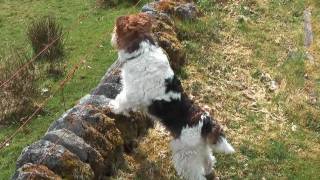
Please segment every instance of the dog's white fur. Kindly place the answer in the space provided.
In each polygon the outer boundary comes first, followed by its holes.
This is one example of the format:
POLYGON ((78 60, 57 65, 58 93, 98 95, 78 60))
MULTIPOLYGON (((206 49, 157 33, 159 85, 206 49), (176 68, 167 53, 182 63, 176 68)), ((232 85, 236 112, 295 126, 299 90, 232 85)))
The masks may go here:
POLYGON ((224 137, 220 137, 219 143, 212 145, 208 144, 201 136, 201 129, 203 124, 201 120, 196 126, 192 127, 185 127, 182 131, 180 137, 171 141, 171 146, 174 166, 178 174, 188 180, 206 180, 205 176, 211 173, 216 160, 212 153, 213 152, 222 152, 227 154, 235 152, 234 148, 228 143, 224 137))
MULTIPOLYGON (((122 83, 123 87, 122 91, 118 94, 115 100, 111 101, 111 105, 113 112, 118 114, 121 113, 127 115, 129 111, 136 111, 140 110, 144 111, 152 102, 152 100, 161 100, 170 101, 170 98, 177 99, 181 97, 180 93, 174 93, 172 92, 166 93, 165 79, 172 77, 174 73, 170 66, 169 62, 166 55, 160 47, 151 44, 144 41, 140 43, 140 48, 132 53, 128 53, 122 50, 119 50, 118 55, 120 61, 125 61, 121 70, 122 83)), ((116 38, 112 38, 114 42, 116 38)))
MULTIPOLYGON (((170 99, 177 99, 181 98, 181 94, 172 92, 166 93, 165 79, 173 77, 174 73, 170 66, 167 56, 161 48, 144 41, 140 43, 140 48, 132 53, 128 53, 122 50, 118 50, 119 61, 124 62, 121 73, 123 89, 110 104, 113 112, 117 114, 121 113, 127 116, 129 111, 136 111, 140 110, 147 112, 146 108, 152 103, 152 100, 161 100, 170 101, 170 99)), ((201 136, 201 129, 203 124, 201 120, 196 126, 190 127, 184 127, 179 138, 172 140, 171 145, 173 156, 173 163, 179 175, 189 180, 200 180, 205 179, 205 175, 210 174, 216 161, 214 156, 212 154, 212 150, 219 152, 230 153, 235 151, 223 136, 218 143, 214 145, 209 145, 201 136)), ((117 37, 114 33, 111 41, 115 46, 117 37)), ((157 118, 150 115, 153 119, 157 118)))

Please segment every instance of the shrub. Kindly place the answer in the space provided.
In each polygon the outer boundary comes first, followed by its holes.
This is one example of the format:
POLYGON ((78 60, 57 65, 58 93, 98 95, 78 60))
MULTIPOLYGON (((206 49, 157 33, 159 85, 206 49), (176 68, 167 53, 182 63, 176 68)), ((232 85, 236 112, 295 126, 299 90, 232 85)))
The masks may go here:
MULTIPOLYGON (((16 123, 18 122, 33 111, 35 107, 35 102, 39 94, 37 85, 36 81, 37 79, 37 75, 35 67, 31 64, 25 69, 21 71, 8 83, 1 87, 0 94, 0 125, 16 123)), ((27 56, 21 54, 17 52, 10 56, 0 61, 0 86, 7 80, 16 72, 18 68, 22 67, 28 60, 27 56)))
POLYGON ((64 52, 62 27, 56 22, 55 18, 54 18, 50 16, 45 16, 41 18, 32 22, 28 29, 28 30, 27 34, 30 41, 35 54, 37 54, 43 50, 46 46, 50 45, 50 47, 40 55, 41 60, 42 59, 47 59, 52 61, 58 59, 63 56, 64 52))

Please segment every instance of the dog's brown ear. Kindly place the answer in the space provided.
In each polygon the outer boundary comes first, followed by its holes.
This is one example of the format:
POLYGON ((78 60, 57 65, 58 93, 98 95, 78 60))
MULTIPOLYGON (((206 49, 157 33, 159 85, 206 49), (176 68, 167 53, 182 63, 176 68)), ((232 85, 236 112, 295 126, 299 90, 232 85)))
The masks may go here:
POLYGON ((117 33, 120 33, 126 31, 126 27, 129 23, 129 17, 127 16, 121 16, 119 17, 118 17, 116 21, 116 25, 117 33))
POLYGON ((117 45, 118 49, 121 49, 126 50, 131 52, 139 47, 139 43, 146 38, 151 37, 152 22, 151 17, 151 16, 145 13, 138 13, 140 14, 136 14, 125 16, 121 16, 117 18, 116 23, 116 29, 117 45))

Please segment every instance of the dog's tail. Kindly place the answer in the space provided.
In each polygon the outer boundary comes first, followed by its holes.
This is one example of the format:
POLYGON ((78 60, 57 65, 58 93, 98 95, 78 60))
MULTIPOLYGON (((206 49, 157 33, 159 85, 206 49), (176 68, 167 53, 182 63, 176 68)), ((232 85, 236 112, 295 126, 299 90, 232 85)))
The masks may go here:
POLYGON ((212 120, 208 113, 205 114, 201 116, 201 118, 203 120, 203 124, 201 132, 202 133, 202 137, 205 137, 208 143, 211 144, 213 152, 221 153, 230 154, 235 152, 235 151, 231 144, 229 143, 225 137, 224 132, 221 126, 216 121, 212 120))
POLYGON ((224 136, 220 136, 217 142, 218 143, 213 144, 212 149, 215 152, 220 153, 231 154, 235 152, 235 150, 232 146, 227 140, 224 136))

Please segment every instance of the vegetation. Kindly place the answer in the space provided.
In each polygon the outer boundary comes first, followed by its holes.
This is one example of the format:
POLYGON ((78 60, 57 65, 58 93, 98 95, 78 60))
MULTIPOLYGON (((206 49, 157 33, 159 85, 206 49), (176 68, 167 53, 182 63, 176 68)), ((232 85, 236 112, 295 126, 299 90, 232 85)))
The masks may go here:
POLYGON ((47 59, 52 61, 61 58, 63 55, 63 34, 62 27, 56 22, 55 18, 54 18, 50 16, 44 16, 31 23, 31 25, 28 29, 28 30, 27 34, 33 48, 35 54, 40 54, 40 58, 47 59), (46 50, 44 52, 44 49, 48 49, 46 50))
POLYGON ((30 64, 25 70, 18 73, 16 72, 17 68, 22 66, 28 62, 29 57, 19 52, 12 52, 11 56, 5 57, 7 58, 0 62, 0 81, 1 85, 5 83, 2 87, 2 91, 0 91, 0 110, 1 108, 0 117, 0 126, 6 124, 15 124, 20 121, 24 121, 22 120, 33 111, 36 105, 36 101, 39 94, 38 88, 36 82, 38 77, 37 73, 33 64, 30 64), (14 81, 6 82, 14 73, 16 73, 16 77, 14 81))
MULTIPOLYGON (((64 88, 63 92, 59 93, 50 100, 41 114, 36 116, 26 128, 13 139, 9 146, 0 152, 0 179, 9 179, 15 168, 15 162, 24 147, 35 141, 44 134, 51 123, 57 118, 67 109, 73 106, 82 97, 87 94, 90 90, 96 86, 108 67, 116 58, 116 53, 111 46, 109 40, 113 27, 115 19, 118 16, 136 12, 137 8, 127 7, 119 7, 111 9, 100 10, 95 8, 95 2, 78 0, 70 1, 32 1, 34 2, 14 0, 15 1, 0 1, 0 7, 3 11, 0 12, 0 35, 2 38, 0 42, 1 63, 10 52, 9 46, 14 45, 19 50, 25 50, 32 53, 32 48, 29 44, 26 37, 27 30, 26 27, 35 19, 39 17, 50 15, 54 16, 59 23, 61 23, 63 29, 68 29, 64 42, 65 49, 64 62, 68 62, 65 66, 67 72, 75 64, 85 59, 85 64, 81 66, 72 79, 64 88), (48 11, 48 4, 51 6, 48 11)), ((42 77, 38 81, 40 90, 44 89, 48 90, 47 94, 42 94, 40 98, 49 96, 55 88, 60 85, 58 81, 65 77, 56 78, 46 77, 42 77)), ((18 124, 0 128, 0 136, 1 142, 18 128, 18 124)))
POLYGON ((316 19, 320 16, 319 5, 318 1, 291 1, 275 0, 269 1, 251 0, 249 1, 225 1, 215 4, 205 1, 200 6, 207 9, 206 16, 196 23, 181 23, 177 29, 182 29, 180 34, 188 51, 190 63, 186 69, 187 77, 184 81, 184 85, 200 104, 207 105, 212 114, 227 127, 227 134, 238 151, 236 155, 227 156, 223 155, 218 155, 217 172, 224 179, 240 179, 244 178, 253 179, 316 179, 320 176, 319 141, 320 110, 319 97, 320 88, 319 83, 319 53, 320 47, 315 43, 308 50, 304 46, 303 11, 311 8, 314 36, 319 35, 320 30, 316 19), (312 54, 314 61, 310 60, 307 55, 308 52, 312 54))
POLYGON ((129 0, 131 1, 123 0, 96 0, 96 7, 101 8, 107 8, 114 7, 118 5, 131 4, 131 5, 133 4, 134 5, 140 2, 138 1, 140 0, 129 0))
MULTIPOLYGON (((312 12, 313 30, 316 38, 320 33, 320 26, 317 22, 320 16, 320 3, 316 0, 292 1, 288 0, 208 1, 197 2, 205 11, 205 15, 195 22, 178 22, 178 34, 186 49, 189 63, 180 73, 185 89, 195 100, 213 114, 218 121, 225 125, 226 134, 238 152, 233 155, 217 155, 217 174, 223 179, 318 179, 320 175, 320 109, 319 96, 320 88, 319 57, 320 47, 316 42, 308 49, 304 48, 303 11, 309 7, 312 12), (308 58, 308 53, 313 55, 313 61, 308 58)), ((8 46, 13 44, 21 48, 25 47, 31 51, 25 40, 25 26, 34 18, 48 14, 47 8, 50 3, 50 10, 65 29, 77 20, 78 24, 72 27, 65 40, 65 54, 64 59, 68 60, 66 70, 86 56, 85 63, 64 90, 65 108, 61 106, 63 97, 54 96, 45 108, 45 113, 40 115, 4 149, 0 151, 0 177, 8 180, 15 167, 14 162, 23 148, 43 135, 51 122, 76 103, 78 99, 85 95, 96 85, 107 68, 117 56, 109 42, 109 38, 104 35, 112 32, 114 19, 118 16, 138 11, 138 8, 120 6, 112 9, 95 9, 95 1, 41 1, 31 2, 15 0, 0 2, 0 23, 0 36, 4 38, 0 43, 0 54, 7 54, 8 46), (103 36, 104 41, 96 45, 103 36)), ((143 139, 139 146, 136 157, 127 156, 128 170, 120 170, 118 177, 136 177, 140 179, 155 177, 178 179, 170 162, 169 135, 161 130, 150 130, 149 136, 143 139)), ((57 79, 45 78, 39 83, 40 88, 52 89, 58 84, 57 79)), ((18 127, 12 125, 0 128, 0 137, 1 141, 18 127)))

